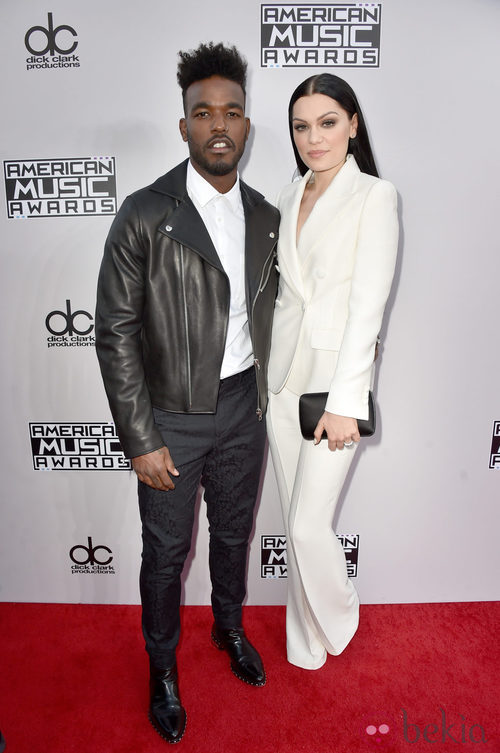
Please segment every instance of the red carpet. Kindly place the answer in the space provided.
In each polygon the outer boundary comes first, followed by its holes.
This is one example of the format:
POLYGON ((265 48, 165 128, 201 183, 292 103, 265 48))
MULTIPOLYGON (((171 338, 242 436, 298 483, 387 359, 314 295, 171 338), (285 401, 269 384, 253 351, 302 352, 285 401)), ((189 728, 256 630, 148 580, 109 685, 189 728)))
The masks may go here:
POLYGON ((245 607, 244 620, 248 634, 261 651, 269 680, 264 688, 247 687, 230 673, 228 657, 210 645, 211 612, 207 606, 183 608, 183 637, 178 656, 181 694, 188 713, 187 732, 178 746, 170 746, 159 738, 147 720, 147 661, 140 632, 140 608, 121 606, 0 604, 1 645, 0 650, 0 728, 6 737, 6 753, 166 753, 363 753, 377 750, 382 753, 470 751, 500 753, 500 603, 480 603, 363 606, 358 634, 340 657, 329 657, 325 667, 312 673, 288 665, 284 653, 284 607, 245 607))

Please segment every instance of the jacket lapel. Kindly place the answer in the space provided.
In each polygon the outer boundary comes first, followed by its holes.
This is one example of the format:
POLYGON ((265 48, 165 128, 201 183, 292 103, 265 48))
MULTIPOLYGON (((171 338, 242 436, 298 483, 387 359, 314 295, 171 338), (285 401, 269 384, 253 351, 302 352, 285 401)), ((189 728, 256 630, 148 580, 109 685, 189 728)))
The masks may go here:
POLYGON ((210 264, 223 272, 223 267, 208 231, 201 217, 187 194, 174 210, 160 226, 159 231, 186 247, 193 250, 210 264))
MULTIPOLYGON (((179 243, 193 250, 214 267, 225 273, 224 269, 204 222, 187 194, 186 185, 187 160, 153 183, 150 190, 163 193, 175 199, 177 206, 164 220, 158 228, 159 232, 179 243)), ((263 271, 263 267, 277 241, 277 219, 273 224, 272 217, 262 195, 240 180, 240 186, 245 217, 245 270, 247 306, 251 307, 259 286, 263 271)))
POLYGON ((325 238, 334 232, 334 225, 349 206, 359 173, 359 169, 353 157, 348 155, 347 161, 322 195, 317 201, 302 228, 297 249, 301 267, 303 269, 304 263, 317 246, 321 247, 324 254, 325 238))
POLYGON ((304 298, 304 291, 299 253, 297 245, 297 222, 301 202, 305 188, 312 173, 308 171, 302 179, 293 184, 280 200, 279 205, 282 217, 280 227, 279 260, 280 270, 286 278, 289 285, 294 288, 299 297, 304 298))
POLYGON ((158 228, 158 231, 175 241, 193 250, 213 266, 224 272, 220 259, 213 244, 209 233, 202 219, 188 195, 186 188, 187 159, 185 161, 160 178, 151 186, 151 190, 168 195, 176 200, 177 206, 171 213, 167 215, 158 228))

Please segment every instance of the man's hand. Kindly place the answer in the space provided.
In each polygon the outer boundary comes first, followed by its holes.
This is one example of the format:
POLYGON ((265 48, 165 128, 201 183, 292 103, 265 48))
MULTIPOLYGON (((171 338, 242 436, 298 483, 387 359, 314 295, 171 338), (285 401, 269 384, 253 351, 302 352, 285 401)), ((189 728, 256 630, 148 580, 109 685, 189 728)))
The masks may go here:
POLYGON ((354 442, 359 442, 360 438, 356 419, 330 413, 325 411, 319 421, 314 432, 315 444, 318 444, 322 437, 323 431, 326 431, 328 439, 328 446, 331 451, 342 450, 345 446, 349 446, 354 442))
POLYGON ((169 474, 179 477, 179 473, 175 466, 167 447, 164 446, 152 452, 132 458, 132 466, 140 481, 155 489, 167 491, 176 488, 169 474))

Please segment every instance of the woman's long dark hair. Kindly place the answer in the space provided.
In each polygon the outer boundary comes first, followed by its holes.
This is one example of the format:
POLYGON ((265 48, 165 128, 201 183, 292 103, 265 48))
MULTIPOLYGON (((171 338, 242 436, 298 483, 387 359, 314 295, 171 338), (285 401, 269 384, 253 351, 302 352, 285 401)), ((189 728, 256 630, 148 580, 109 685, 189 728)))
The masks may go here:
POLYGON ((378 174, 364 119, 358 101, 354 92, 347 82, 335 75, 327 73, 312 76, 301 83, 293 93, 290 100, 288 112, 290 135, 298 169, 302 177, 309 169, 301 159, 294 141, 292 119, 294 103, 302 97, 311 95, 316 93, 325 95, 337 101, 348 114, 350 119, 357 112, 358 124, 356 138, 349 138, 348 150, 355 158, 360 170, 378 178, 378 174))

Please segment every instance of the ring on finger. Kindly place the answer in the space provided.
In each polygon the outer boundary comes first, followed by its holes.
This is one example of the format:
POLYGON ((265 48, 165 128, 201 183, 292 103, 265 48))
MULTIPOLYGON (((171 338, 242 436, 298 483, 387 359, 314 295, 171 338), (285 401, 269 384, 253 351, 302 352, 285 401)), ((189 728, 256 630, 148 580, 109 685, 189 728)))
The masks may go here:
POLYGON ((351 447, 354 443, 354 441, 352 439, 348 442, 344 442, 344 447, 351 447))

